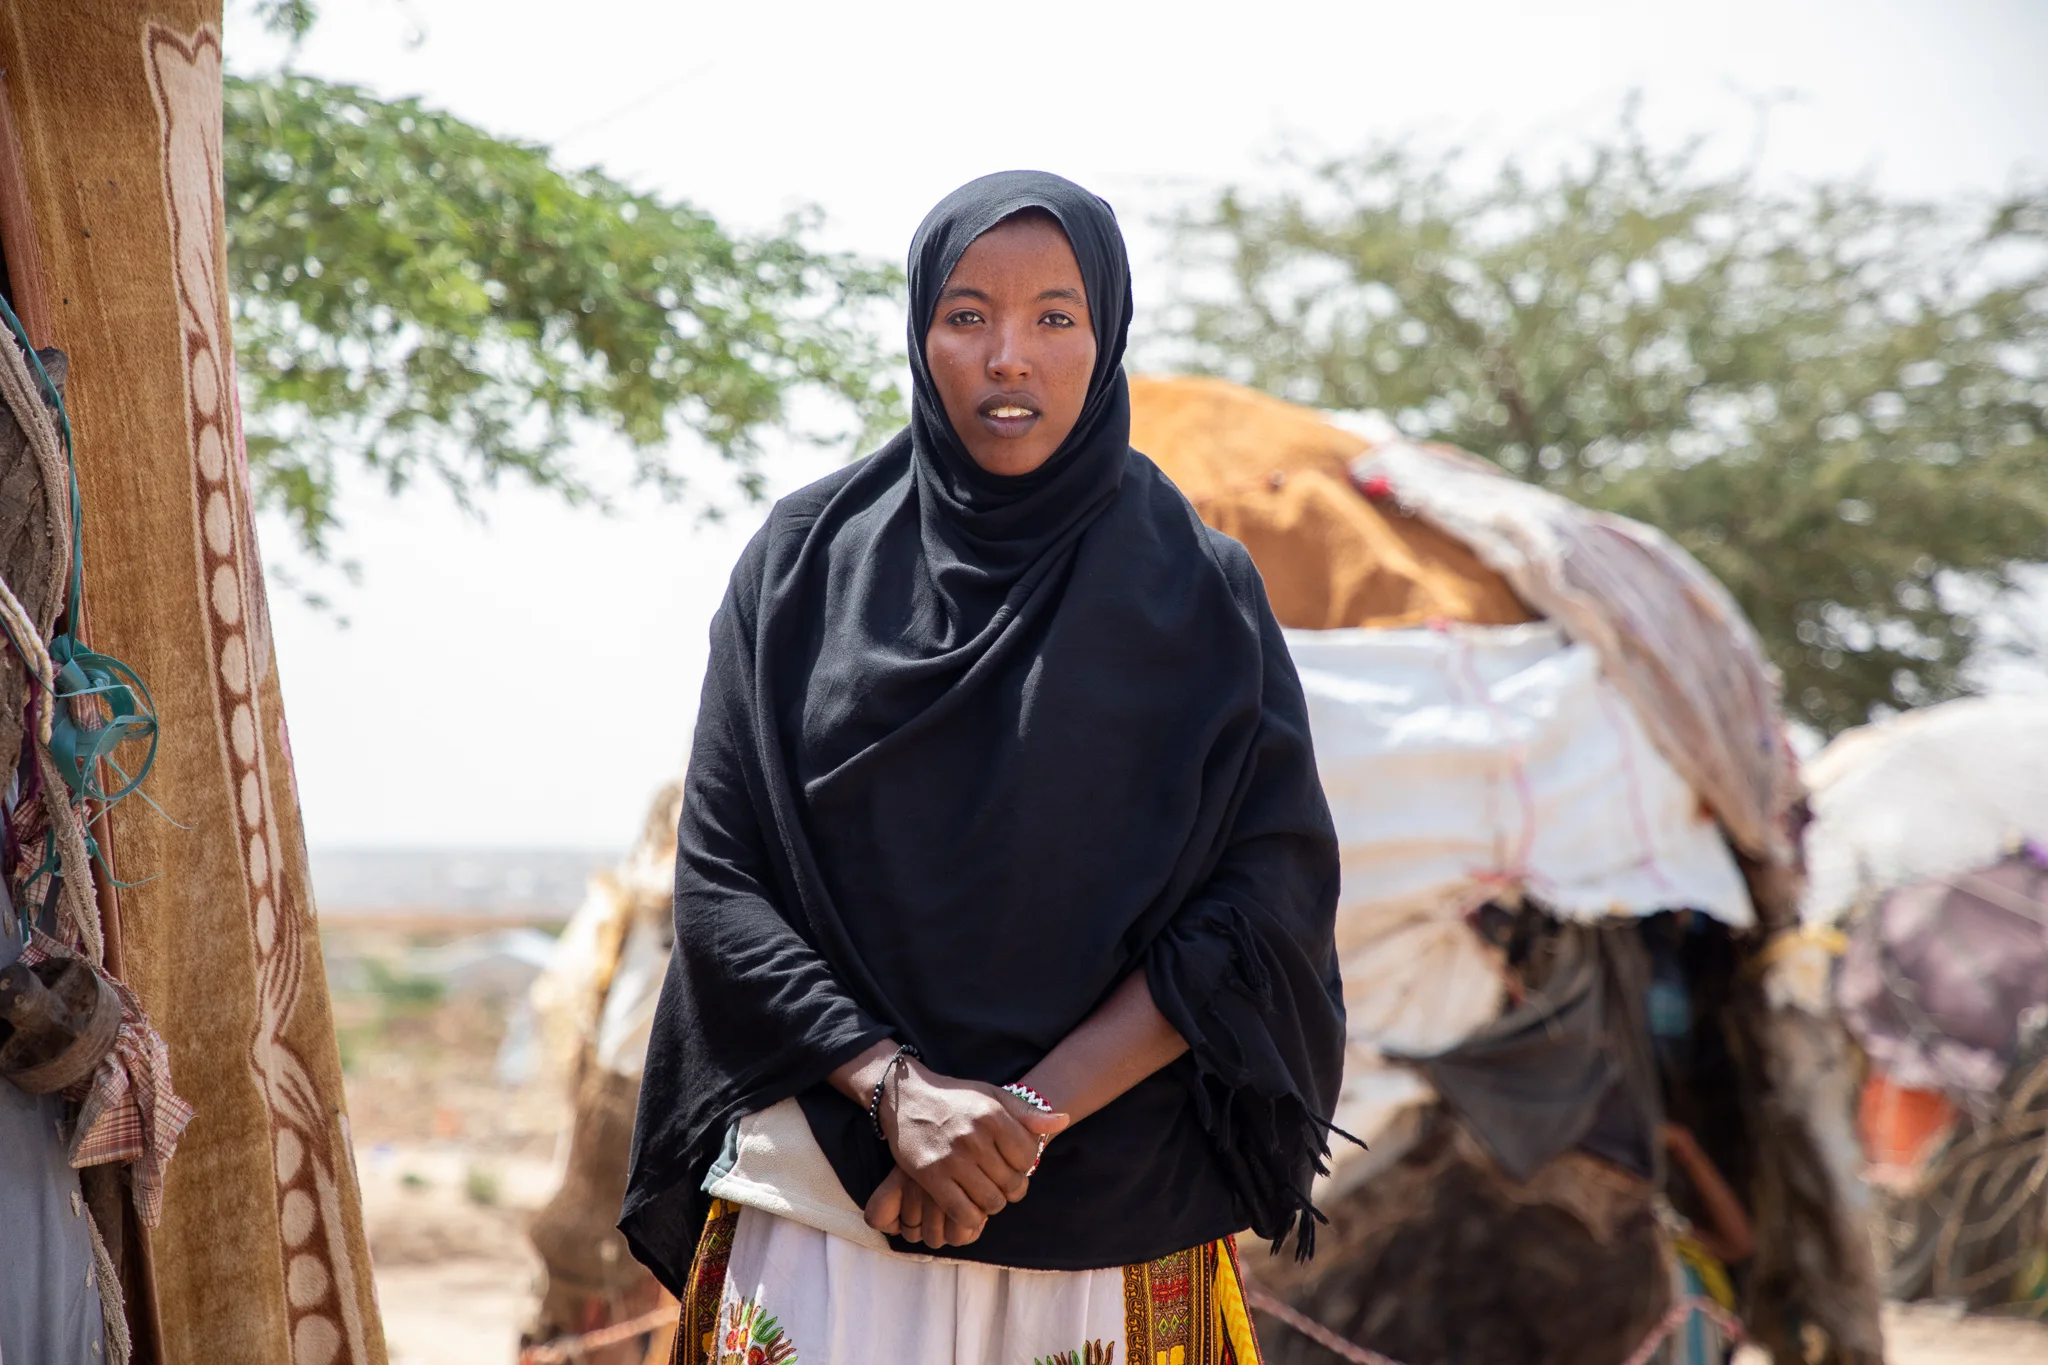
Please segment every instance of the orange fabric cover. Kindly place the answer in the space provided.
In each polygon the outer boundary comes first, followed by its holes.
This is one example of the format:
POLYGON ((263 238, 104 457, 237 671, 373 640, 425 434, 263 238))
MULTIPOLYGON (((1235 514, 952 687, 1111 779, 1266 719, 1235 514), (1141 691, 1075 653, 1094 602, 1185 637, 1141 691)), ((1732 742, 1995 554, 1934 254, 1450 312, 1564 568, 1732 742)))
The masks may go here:
POLYGON ((1131 444, 1157 464, 1196 505, 1224 490, 1266 480, 1272 474, 1316 469, 1339 479, 1347 478, 1350 462, 1370 448, 1366 439, 1328 424, 1311 411, 1227 381, 1202 377, 1136 376, 1130 379, 1132 413, 1131 444))
POLYGON ((1330 425, 1308 410, 1218 379, 1143 377, 1132 378, 1132 444, 1155 461, 1186 494, 1206 523, 1244 543, 1260 571, 1277 618, 1285 626, 1310 629, 1415 626, 1437 618, 1489 626, 1536 620, 1499 575, 1485 566, 1463 543, 1385 502, 1370 501, 1352 485, 1348 465, 1369 446, 1363 438, 1330 425))
POLYGON ((1909 1088, 1895 1084, 1883 1073, 1873 1071, 1864 1083, 1860 1098, 1858 1119, 1866 1160, 1874 1175, 1915 1173, 1952 1130, 1957 1115, 1953 1104, 1940 1092, 1909 1088))

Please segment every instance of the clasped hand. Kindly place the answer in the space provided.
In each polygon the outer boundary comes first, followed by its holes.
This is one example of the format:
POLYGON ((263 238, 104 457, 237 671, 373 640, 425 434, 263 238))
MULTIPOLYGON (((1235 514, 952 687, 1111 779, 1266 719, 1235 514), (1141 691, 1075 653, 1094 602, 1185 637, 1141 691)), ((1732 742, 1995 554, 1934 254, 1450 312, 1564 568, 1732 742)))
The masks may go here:
POLYGON ((866 1204, 865 1221, 878 1231, 933 1248, 967 1245, 977 1239, 991 1216, 1024 1197, 1043 1142, 1068 1126, 1068 1115, 1042 1113, 993 1085, 937 1075, 911 1062, 889 1081, 881 1109, 882 1126, 896 1165, 866 1204))

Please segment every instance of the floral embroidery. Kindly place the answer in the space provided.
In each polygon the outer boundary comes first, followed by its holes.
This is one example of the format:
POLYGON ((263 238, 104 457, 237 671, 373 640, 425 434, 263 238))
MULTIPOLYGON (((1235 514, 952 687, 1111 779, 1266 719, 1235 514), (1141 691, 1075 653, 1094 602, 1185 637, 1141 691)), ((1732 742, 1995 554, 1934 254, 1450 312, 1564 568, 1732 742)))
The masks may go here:
POLYGON ((1033 1365, 1115 1365, 1116 1344, 1112 1341, 1106 1345, 1099 1340, 1086 1343, 1080 1350, 1054 1354, 1046 1358, 1034 1358, 1033 1365))
POLYGON ((787 1338, 774 1317, 767 1315, 758 1300, 737 1300, 729 1303, 723 1316, 717 1365, 795 1365, 798 1359, 796 1347, 787 1338))

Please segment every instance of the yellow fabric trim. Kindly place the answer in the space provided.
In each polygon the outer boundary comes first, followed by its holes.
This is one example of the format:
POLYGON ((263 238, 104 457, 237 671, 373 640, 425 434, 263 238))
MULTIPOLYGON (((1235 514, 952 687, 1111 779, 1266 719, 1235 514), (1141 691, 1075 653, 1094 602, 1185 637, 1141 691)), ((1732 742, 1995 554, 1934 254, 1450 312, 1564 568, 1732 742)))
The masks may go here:
POLYGON ((1215 1306, 1225 1336, 1239 1365, 1258 1365, 1261 1359, 1246 1304, 1233 1250, 1227 1240, 1216 1244, 1215 1306))
POLYGON ((1819 946, 1831 956, 1840 956, 1845 952, 1848 942, 1846 934, 1839 929, 1823 926, 1802 926, 1780 932, 1770 939, 1748 964, 1748 971, 1758 976, 1775 963, 1800 948, 1809 944, 1819 946))
POLYGON ((1733 1313, 1735 1306, 1735 1296, 1731 1281, 1723 1265, 1692 1236, 1682 1233, 1673 1236, 1674 1250, 1681 1261, 1693 1271, 1710 1297, 1722 1307, 1733 1313))
POLYGON ((729 1219, 736 1224, 740 1206, 715 1197, 711 1204, 685 1286, 675 1339, 669 1357, 670 1365, 694 1365, 715 1360, 716 1321, 733 1228, 720 1226, 729 1219), (723 1237, 725 1245, 715 1266, 707 1264, 707 1257, 723 1237), (715 1288, 705 1277, 711 1274, 717 1275, 715 1288))

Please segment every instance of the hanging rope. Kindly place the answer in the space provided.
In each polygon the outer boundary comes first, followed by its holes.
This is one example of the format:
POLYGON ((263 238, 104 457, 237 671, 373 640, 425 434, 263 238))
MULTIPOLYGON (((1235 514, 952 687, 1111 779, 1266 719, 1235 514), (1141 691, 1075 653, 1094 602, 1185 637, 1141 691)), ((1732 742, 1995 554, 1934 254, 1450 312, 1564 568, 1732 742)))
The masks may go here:
MULTIPOLYGON (((75 560, 77 517, 70 457, 68 417, 53 423, 44 398, 39 395, 38 374, 52 396, 56 390, 37 360, 34 373, 23 356, 9 356, 0 366, 0 398, 23 433, 42 480, 47 504, 45 522, 53 543, 42 584, 22 583, 19 587, 44 604, 50 623, 26 630, 39 647, 64 609, 67 597, 67 578, 75 560)), ((33 354, 17 321, 0 297, 0 308, 29 355, 33 354)), ((18 649, 28 647, 26 638, 14 641, 18 649)))
MULTIPOLYGON (((1354 1365, 1402 1365, 1397 1361, 1350 1341, 1284 1303, 1258 1287, 1246 1285, 1246 1300, 1254 1309, 1267 1314, 1354 1365)), ((1703 1296, 1690 1296, 1676 1301, 1647 1336, 1621 1365, 1645 1365, 1673 1332, 1695 1313, 1708 1317, 1732 1343, 1745 1339, 1741 1323, 1721 1305, 1703 1296)))
POLYGON ((678 1320, 680 1307, 672 1302, 634 1318, 589 1332, 527 1347, 520 1354, 519 1365, 564 1365, 584 1359, 591 1353, 655 1331, 678 1320))
MULTIPOLYGON (((146 687, 128 666, 84 647, 77 637, 83 593, 82 510, 69 419, 62 397, 12 308, 0 297, 0 314, 18 345, 0 345, 0 397, 32 450, 45 483, 53 554, 43 600, 55 630, 45 645, 43 623, 32 616, 9 585, 0 584, 0 626, 34 680, 29 699, 35 722, 33 786, 47 824, 41 864, 24 878, 23 893, 47 880, 41 908, 57 910, 95 966, 103 962, 104 938, 89 868, 99 849, 85 825, 139 787, 153 765, 157 742, 155 707, 146 687), (139 741, 147 745, 131 776, 114 757, 122 745, 139 741), (111 792, 99 781, 102 763, 121 779, 111 792)), ((25 920, 36 911, 26 894, 19 909, 25 920)))
POLYGON ((1705 1316, 1714 1323, 1732 1343, 1744 1340, 1744 1332, 1738 1319, 1720 1304, 1704 1296, 1689 1296, 1674 1303, 1657 1326, 1625 1361, 1622 1365, 1646 1365, 1668 1337, 1695 1313, 1705 1316))
MULTIPOLYGON (((628 1320, 582 1334, 560 1338, 522 1349, 518 1365, 570 1365, 594 1352, 658 1330, 675 1320, 680 1310, 672 1302, 628 1320)), ((1256 1311, 1267 1314, 1354 1365, 1402 1365, 1398 1361, 1348 1340, 1254 1285, 1244 1285, 1245 1302, 1256 1311)), ((1674 1303, 1655 1327, 1621 1365, 1646 1365, 1666 1339, 1696 1313, 1709 1318, 1732 1343, 1746 1339, 1740 1321, 1720 1304, 1705 1296, 1689 1296, 1674 1303)))
MULTIPOLYGON (((4 579, 0 576, 0 623, 4 623, 6 634, 46 696, 55 695, 56 689, 53 662, 33 619, 4 579)), ((52 736, 51 707, 38 708, 38 740, 47 746, 52 736)))
POLYGON ((1246 1285, 1246 1300, 1252 1308, 1273 1317, 1354 1365, 1401 1365, 1396 1360, 1355 1344, 1287 1305, 1258 1287, 1246 1285))
MULTIPOLYGON (((52 520, 69 526, 53 571, 53 588, 62 594, 61 627, 49 643, 50 694, 66 705, 49 705, 41 717, 43 743, 57 756, 64 783, 78 797, 108 807, 138 789, 155 762, 157 729, 153 697, 134 671, 118 660, 88 649, 78 638, 83 592, 82 511, 68 414, 62 395, 35 352, 22 325, 3 297, 0 312, 18 343, 0 364, 0 394, 38 457, 47 487, 65 490, 69 516, 52 520), (111 759, 114 751, 129 742, 147 743, 145 752, 132 777, 111 759), (123 779, 112 793, 101 788, 97 775, 102 759, 123 779)), ((14 644, 26 661, 32 648, 26 637, 41 637, 32 624, 14 644)))

